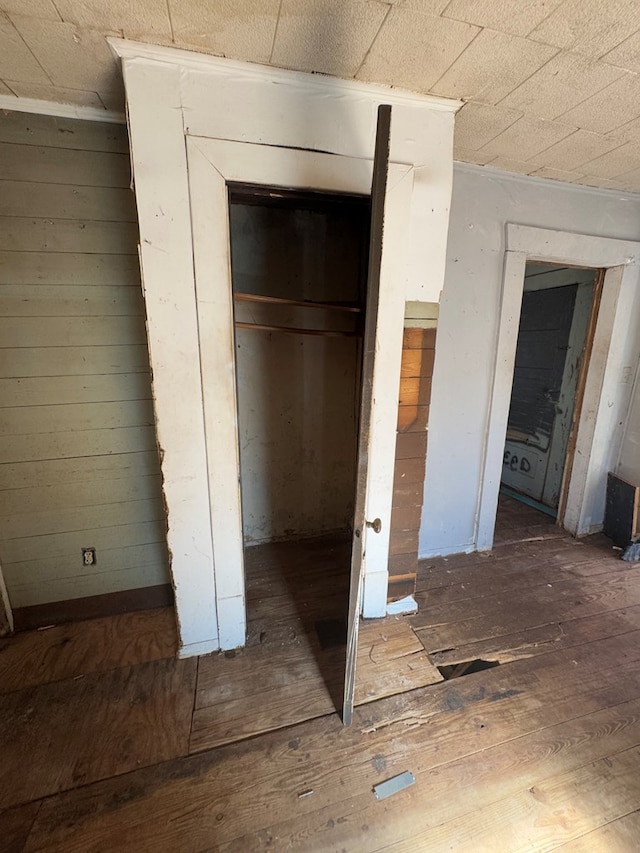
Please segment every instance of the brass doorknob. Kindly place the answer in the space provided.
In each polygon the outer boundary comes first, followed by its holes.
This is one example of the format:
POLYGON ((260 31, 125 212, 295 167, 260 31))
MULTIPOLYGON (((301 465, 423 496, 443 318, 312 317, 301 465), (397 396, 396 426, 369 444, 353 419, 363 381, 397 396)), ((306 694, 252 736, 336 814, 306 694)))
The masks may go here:
POLYGON ((382 523, 380 518, 377 518, 372 521, 366 521, 366 526, 373 529, 374 533, 380 533, 382 528, 382 523))

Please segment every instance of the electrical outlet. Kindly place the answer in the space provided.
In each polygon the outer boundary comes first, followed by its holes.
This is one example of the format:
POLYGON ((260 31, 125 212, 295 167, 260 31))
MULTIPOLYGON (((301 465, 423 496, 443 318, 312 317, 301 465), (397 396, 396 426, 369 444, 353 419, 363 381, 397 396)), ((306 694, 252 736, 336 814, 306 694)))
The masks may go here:
POLYGON ((96 564, 96 548, 83 548, 82 551, 83 566, 92 566, 96 564))

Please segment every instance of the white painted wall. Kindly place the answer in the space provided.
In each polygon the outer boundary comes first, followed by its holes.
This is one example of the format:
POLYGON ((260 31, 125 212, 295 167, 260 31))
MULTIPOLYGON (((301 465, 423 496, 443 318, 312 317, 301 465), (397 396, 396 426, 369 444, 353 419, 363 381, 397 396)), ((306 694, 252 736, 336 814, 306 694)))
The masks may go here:
POLYGON ((11 606, 18 608, 169 583, 164 520, 138 259, 136 212, 130 182, 127 133, 123 125, 6 111, 0 115, 0 485, 0 558, 11 606), (98 559, 93 567, 83 567, 81 548, 96 547, 98 559))
POLYGON ((618 473, 625 479, 634 484, 640 485, 640 361, 636 373, 633 397, 625 432, 618 469, 618 473))
MULTIPOLYGON (((476 530, 487 427, 495 362, 505 247, 505 226, 506 222, 628 240, 640 239, 640 197, 515 176, 455 164, 445 283, 441 301, 430 414, 425 495, 420 540, 420 556, 470 551, 476 547, 476 530)), ((629 393, 640 339, 638 293, 629 313, 633 325, 623 353, 619 387, 611 395, 629 393)))

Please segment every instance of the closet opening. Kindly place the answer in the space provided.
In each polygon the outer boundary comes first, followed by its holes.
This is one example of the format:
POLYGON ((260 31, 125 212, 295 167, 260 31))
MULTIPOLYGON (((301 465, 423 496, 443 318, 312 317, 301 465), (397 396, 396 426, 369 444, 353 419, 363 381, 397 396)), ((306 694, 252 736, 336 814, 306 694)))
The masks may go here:
POLYGON ((239 448, 247 612, 247 645, 274 642, 274 661, 290 642, 306 648, 310 661, 315 661, 339 709, 343 682, 355 484, 369 236, 370 197, 247 185, 229 184, 229 220, 234 316, 239 448))
POLYGON ((603 277, 600 271, 594 269, 562 267, 530 261, 525 268, 524 287, 501 479, 501 491, 496 530, 496 544, 505 536, 510 542, 518 531, 523 537, 543 533, 550 523, 562 525, 589 360, 599 305, 603 277))

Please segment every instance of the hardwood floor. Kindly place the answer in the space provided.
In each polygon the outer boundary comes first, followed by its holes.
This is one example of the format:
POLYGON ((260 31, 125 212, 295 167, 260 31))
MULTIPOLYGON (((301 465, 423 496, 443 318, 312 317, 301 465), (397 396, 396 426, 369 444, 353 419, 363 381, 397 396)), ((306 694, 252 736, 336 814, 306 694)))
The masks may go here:
POLYGON ((248 558, 249 636, 245 650, 178 662, 173 614, 168 610, 122 616, 24 634, 0 643, 0 850, 5 851, 350 851, 460 851, 502 853, 561 850, 567 853, 636 852, 640 846, 640 564, 624 563, 603 536, 575 541, 534 510, 503 502, 497 547, 490 554, 454 556, 420 564, 417 615, 367 623, 359 653, 359 702, 351 729, 344 728, 332 704, 343 646, 321 643, 315 623, 340 618, 344 605, 344 544, 319 540, 252 550, 248 558), (408 769, 416 783, 384 801, 375 800, 372 786, 408 769), (444 681, 436 666, 461 670, 478 659, 492 666, 444 681))

